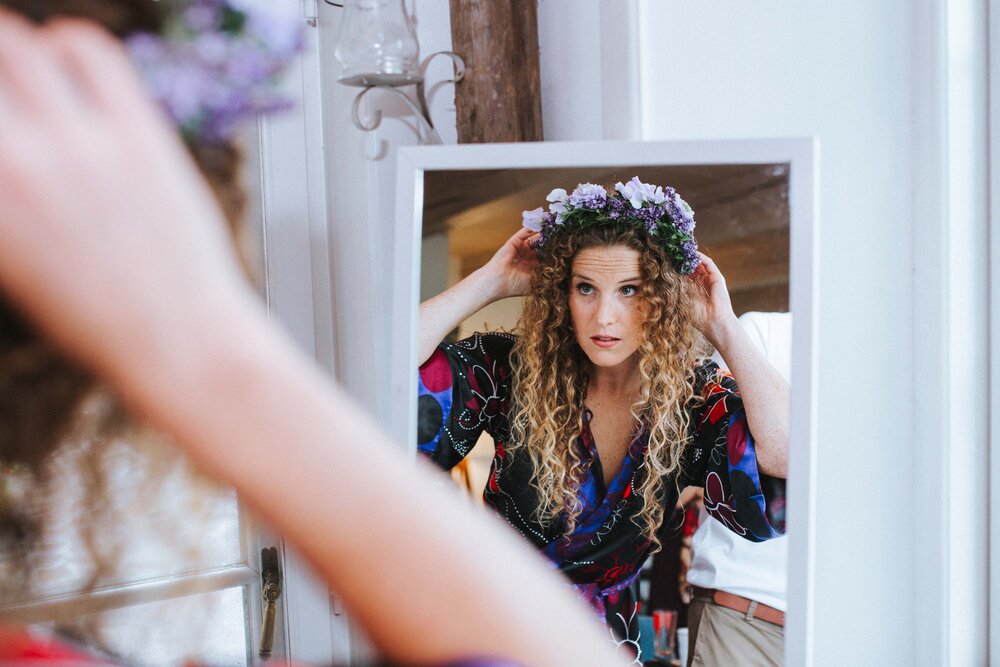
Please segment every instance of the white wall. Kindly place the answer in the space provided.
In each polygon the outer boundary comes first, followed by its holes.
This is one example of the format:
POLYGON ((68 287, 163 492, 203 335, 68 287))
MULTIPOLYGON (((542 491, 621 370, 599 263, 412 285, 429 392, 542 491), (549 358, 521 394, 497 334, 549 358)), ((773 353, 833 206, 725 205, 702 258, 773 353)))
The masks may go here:
MULTIPOLYGON (((418 144, 414 121, 402 103, 393 99, 390 93, 376 91, 367 96, 362 108, 367 115, 381 109, 383 116, 381 127, 372 132, 362 132, 351 123, 351 105, 360 89, 339 85, 340 66, 333 53, 343 10, 320 1, 318 24, 323 105, 323 132, 329 231, 330 279, 333 307, 333 353, 337 378, 358 401, 382 420, 394 410, 381 388, 390 385, 387 364, 389 346, 399 343, 387 325, 391 300, 393 229, 395 193, 395 153, 399 146, 418 144)), ((406 3, 415 15, 421 56, 451 48, 449 4, 440 0, 412 0, 406 3)), ((373 654, 364 637, 353 626, 348 637, 342 605, 334 598, 335 621, 331 628, 335 661, 363 665, 373 654)), ((447 144, 456 142, 453 86, 432 84, 426 92, 438 133, 447 144)), ((437 82, 451 77, 449 60, 441 57, 430 66, 429 81, 437 82)))
POLYGON ((973 148, 985 103, 975 92, 981 85, 975 24, 986 16, 984 2, 933 3, 847 1, 835 5, 781 0, 766 4, 638 1, 641 129, 644 139, 815 136, 820 140, 819 408, 818 413, 814 664, 889 665, 986 664, 985 513, 974 508, 985 501, 985 406, 977 391, 982 382, 966 365, 985 350, 977 306, 983 302, 985 217, 975 183, 983 171, 973 148), (948 318, 943 325, 915 315, 948 318), (953 347, 958 341, 966 346, 961 358, 953 347), (973 383, 957 392, 961 376, 973 383), (927 394, 946 403, 927 405, 927 394), (949 245, 953 255, 933 255, 949 245), (929 255, 936 268, 920 264, 929 255), (957 405, 958 395, 974 405, 957 405), (957 428, 964 438, 947 438, 957 428))
MULTIPOLYGON (((351 392, 381 416, 392 410, 379 388, 388 385, 386 348, 395 343, 388 325, 392 262, 396 167, 395 154, 398 147, 418 144, 415 122, 405 105, 386 92, 376 91, 366 96, 363 108, 367 114, 382 110, 382 125, 374 132, 363 132, 352 125, 350 111, 355 95, 361 90, 336 83, 341 69, 333 54, 342 10, 320 2, 320 41, 323 52, 324 128, 329 211, 331 227, 332 284, 337 335, 335 342, 338 376, 351 392)), ((412 0, 406 4, 414 11, 421 57, 451 48, 449 3, 438 0, 412 0)), ((450 61, 442 56, 433 62, 428 73, 427 97, 435 125, 445 143, 456 143, 456 132, 453 85, 438 83, 452 77, 450 61)))
MULTIPOLYGON (((976 150, 984 101, 979 94, 984 0, 804 3, 787 0, 753 3, 658 0, 538 0, 544 129, 546 140, 618 138, 677 139, 813 136, 820 138, 820 278, 816 597, 813 664, 890 665, 985 664, 985 450, 986 392, 977 376, 967 377, 970 361, 984 356, 985 295, 985 212, 976 189, 985 168, 976 150)), ((356 395, 385 415, 378 388, 388 381, 382 350, 393 341, 385 326, 391 270, 388 265, 397 146, 417 143, 407 119, 387 119, 381 131, 364 135, 347 118, 353 91, 337 84, 332 49, 339 10, 321 4, 326 143, 338 373, 356 395)), ((446 1, 415 0, 423 53, 448 48, 451 39, 446 1)), ((432 99, 446 143, 454 140, 454 115, 447 85, 432 99)))
POLYGON ((912 279, 912 128, 913 79, 909 76, 912 54, 912 12, 902 3, 847 2, 834 6, 775 1, 763 12, 758 4, 640 2, 641 89, 643 138, 659 139, 791 136, 820 137, 820 272, 818 453, 815 618, 816 627, 839 630, 816 635, 818 664, 916 664, 912 642, 885 640, 911 636, 914 617, 913 503, 916 499, 911 461, 903 454, 914 410, 906 395, 913 382, 912 279), (871 489, 877 493, 852 493, 852 489, 871 489))

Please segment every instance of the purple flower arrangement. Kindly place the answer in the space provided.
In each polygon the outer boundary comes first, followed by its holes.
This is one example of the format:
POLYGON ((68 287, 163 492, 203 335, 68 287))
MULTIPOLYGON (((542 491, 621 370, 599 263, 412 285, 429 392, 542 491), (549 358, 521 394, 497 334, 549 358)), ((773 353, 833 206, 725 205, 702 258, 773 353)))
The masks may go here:
POLYGON ((284 68, 301 50, 303 43, 301 22, 295 4, 270 0, 187 0, 166 4, 167 19, 164 34, 137 33, 126 38, 126 46, 154 96, 188 140, 212 143, 230 139, 241 122, 258 114, 287 108, 291 103, 279 90, 279 77, 284 68))
POLYGON ((695 223, 693 210, 672 188, 646 184, 633 177, 629 182, 616 184, 614 193, 609 194, 602 186, 587 183, 579 184, 573 192, 568 194, 564 189, 555 189, 548 195, 549 209, 538 208, 523 212, 523 226, 539 234, 534 243, 539 256, 544 254, 544 247, 554 235, 570 230, 608 224, 642 229, 665 250, 680 274, 692 274, 700 262, 694 231, 695 223))

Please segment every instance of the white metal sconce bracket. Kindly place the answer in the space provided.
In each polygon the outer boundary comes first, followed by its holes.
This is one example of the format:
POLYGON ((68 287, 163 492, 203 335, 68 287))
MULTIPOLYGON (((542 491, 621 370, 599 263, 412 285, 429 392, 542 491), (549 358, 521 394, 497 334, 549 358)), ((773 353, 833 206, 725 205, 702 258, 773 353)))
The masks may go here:
MULTIPOLYGON (((413 83, 416 88, 416 102, 400 89, 400 85, 394 85, 386 83, 375 83, 365 86, 355 98, 352 109, 352 119, 355 126, 363 131, 372 131, 380 125, 382 117, 382 111, 377 109, 367 118, 362 118, 361 104, 363 99, 370 91, 378 89, 391 91, 400 96, 418 118, 418 135, 422 144, 443 144, 440 136, 434 126, 426 99, 425 91, 426 73, 429 63, 437 56, 443 55, 451 58, 454 68, 454 78, 444 81, 444 83, 456 83, 463 80, 465 73, 465 63, 461 56, 451 51, 441 51, 429 55, 421 62, 419 80, 413 83)), ((377 81, 377 75, 368 78, 377 81)))

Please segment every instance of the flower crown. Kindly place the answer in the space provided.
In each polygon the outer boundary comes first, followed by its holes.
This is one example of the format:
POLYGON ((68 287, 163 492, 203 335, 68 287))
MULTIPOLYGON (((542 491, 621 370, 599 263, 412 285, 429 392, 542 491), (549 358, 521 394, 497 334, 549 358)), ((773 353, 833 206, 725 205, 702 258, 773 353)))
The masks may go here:
POLYGON ((287 108, 291 103, 278 89, 279 74, 299 52, 303 44, 302 27, 297 8, 291 3, 272 0, 175 0, 167 4, 164 34, 135 33, 125 39, 126 46, 154 96, 187 140, 214 143, 231 139, 240 122, 259 114, 287 108))
POLYGON ((550 203, 548 213, 541 208, 523 212, 523 226, 540 234, 533 245, 540 256, 544 254, 544 248, 554 236, 571 230, 584 229, 599 225, 613 225, 623 228, 643 229, 667 253, 679 274, 692 274, 701 262, 693 234, 695 225, 693 209, 670 187, 663 187, 642 183, 636 176, 627 183, 616 183, 614 194, 609 194, 602 186, 589 183, 579 184, 570 195, 562 188, 552 190, 547 199, 550 203))

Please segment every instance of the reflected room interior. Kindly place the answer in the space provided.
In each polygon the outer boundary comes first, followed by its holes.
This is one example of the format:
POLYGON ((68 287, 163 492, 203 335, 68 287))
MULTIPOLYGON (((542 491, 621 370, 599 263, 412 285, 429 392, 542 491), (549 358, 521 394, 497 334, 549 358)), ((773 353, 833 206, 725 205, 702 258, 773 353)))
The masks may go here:
MULTIPOLYGON (((789 311, 790 239, 789 164, 774 164, 741 164, 481 170, 434 170, 424 172, 420 290, 421 303, 448 288, 485 264, 499 247, 521 226, 522 212, 547 205, 546 197, 553 188, 573 189, 577 183, 591 182, 610 188, 637 175, 642 182, 670 185, 693 207, 697 224, 695 234, 701 251, 714 259, 726 279, 736 316, 752 311, 771 313, 789 311)), ((639 597, 644 609, 664 608, 680 610, 679 626, 686 626, 685 610, 689 601, 681 583, 690 557, 690 536, 698 523, 701 489, 687 488, 682 495, 680 505, 659 532, 664 549, 649 560, 640 579, 639 597)), ((481 503, 493 456, 493 440, 485 431, 468 457, 450 472, 455 483, 467 491, 473 502, 481 503)), ((479 331, 515 330, 521 311, 521 297, 496 302, 470 316, 447 339, 453 342, 479 331)))

